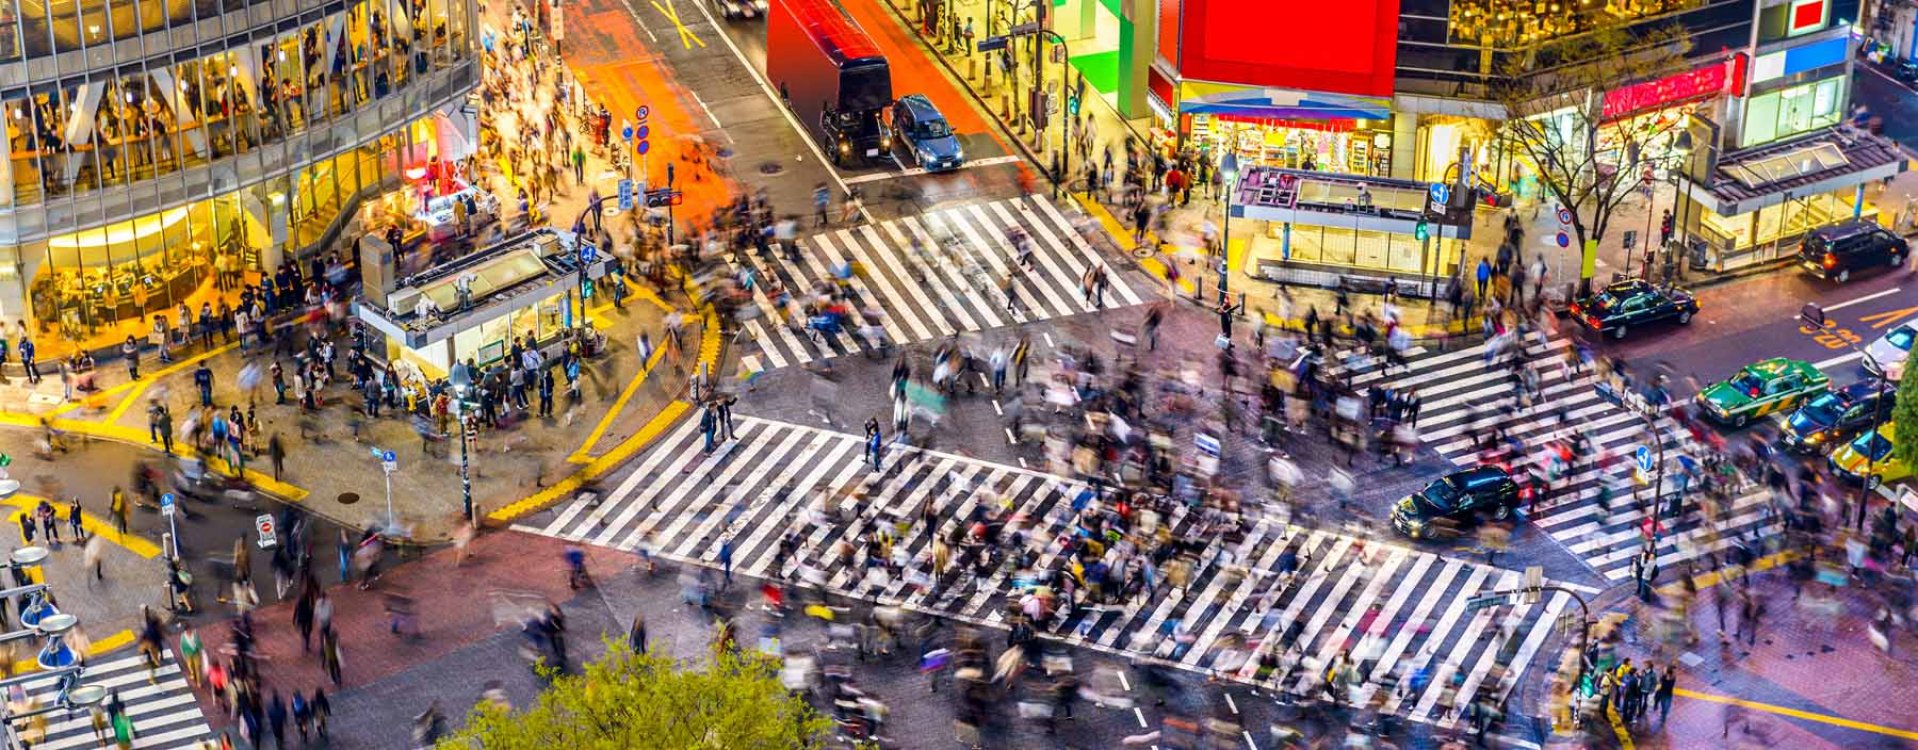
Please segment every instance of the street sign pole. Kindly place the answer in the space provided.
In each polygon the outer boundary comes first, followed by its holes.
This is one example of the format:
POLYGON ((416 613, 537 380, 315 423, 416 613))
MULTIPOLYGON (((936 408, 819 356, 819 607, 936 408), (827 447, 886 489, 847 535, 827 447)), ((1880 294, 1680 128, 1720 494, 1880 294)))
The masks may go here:
POLYGON ((169 527, 169 542, 166 547, 171 560, 180 560, 177 523, 177 497, 171 492, 161 494, 160 502, 162 514, 166 517, 169 527))

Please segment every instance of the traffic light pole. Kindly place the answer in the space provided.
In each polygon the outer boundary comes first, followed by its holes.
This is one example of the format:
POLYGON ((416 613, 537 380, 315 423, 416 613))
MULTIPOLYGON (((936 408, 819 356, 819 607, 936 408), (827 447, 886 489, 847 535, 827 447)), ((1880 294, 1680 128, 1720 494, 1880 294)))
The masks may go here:
MULTIPOLYGON (((1006 50, 1006 45, 1016 39, 1034 37, 1032 60, 1033 90, 1028 99, 1028 115, 1038 135, 1038 143, 1044 144, 1044 131, 1039 116, 1046 104, 1042 49, 1044 40, 1059 46, 1063 59, 1070 60, 1069 46, 1063 37, 1044 26, 1043 20, 1013 26, 1006 35, 992 36, 977 42, 977 50, 982 54, 996 50, 1004 50, 1009 57, 1013 50, 1006 50)), ((1060 184, 1065 182, 1070 172, 1070 157, 1072 116, 1062 108, 1062 116, 1059 168, 1053 176, 1055 196, 1060 184)), ((1017 67, 1015 63, 1008 73, 1008 90, 1017 90, 1017 67)), ((1066 74, 1062 69, 1060 83, 1060 97, 1065 97, 1066 74)), ((1045 164, 1040 164, 1041 171, 1053 171, 1045 164)), ((1040 5, 1042 19, 1045 5, 1040 5)), ((1062 63, 1062 68, 1069 67, 1062 63)))

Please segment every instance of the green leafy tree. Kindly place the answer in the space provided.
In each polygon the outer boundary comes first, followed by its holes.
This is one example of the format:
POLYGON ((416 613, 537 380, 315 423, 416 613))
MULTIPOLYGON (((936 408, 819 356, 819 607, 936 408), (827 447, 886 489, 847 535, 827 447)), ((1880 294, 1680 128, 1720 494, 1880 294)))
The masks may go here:
POLYGON ((1911 366, 1918 363, 1908 362, 1897 386, 1897 398, 1892 415, 1893 429, 1893 458, 1907 466, 1918 466, 1918 366, 1911 366))
POLYGON ((822 748, 832 723, 802 700, 790 694, 778 680, 776 662, 756 654, 724 654, 698 669, 685 668, 668 658, 634 654, 625 644, 609 642, 607 655, 585 665, 583 673, 558 678, 530 708, 509 712, 483 704, 475 708, 463 730, 440 744, 441 750, 480 748, 487 750, 625 750, 633 747, 729 750, 822 748))

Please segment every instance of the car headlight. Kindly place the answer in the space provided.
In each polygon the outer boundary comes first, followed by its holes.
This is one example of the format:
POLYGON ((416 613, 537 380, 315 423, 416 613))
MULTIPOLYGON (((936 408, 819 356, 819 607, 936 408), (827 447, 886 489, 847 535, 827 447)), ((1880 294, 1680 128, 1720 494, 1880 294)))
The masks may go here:
POLYGON ((1823 431, 1813 431, 1802 436, 1801 439, 1808 444, 1818 444, 1824 442, 1827 438, 1827 434, 1823 431))
POLYGON ((964 161, 966 157, 963 147, 955 147, 954 156, 955 161, 964 161))

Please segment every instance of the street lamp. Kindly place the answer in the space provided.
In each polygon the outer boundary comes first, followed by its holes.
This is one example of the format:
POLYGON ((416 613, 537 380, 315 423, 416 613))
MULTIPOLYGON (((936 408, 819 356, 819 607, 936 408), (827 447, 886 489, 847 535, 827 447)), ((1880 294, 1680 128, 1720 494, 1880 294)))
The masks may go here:
POLYGON ((460 447, 460 474, 462 485, 463 512, 467 521, 476 523, 470 477, 470 461, 468 444, 470 440, 470 435, 466 397, 472 386, 469 368, 456 364, 452 376, 453 386, 455 394, 455 416, 459 421, 460 447))
POLYGON ((1221 163, 1225 193, 1224 200, 1224 213, 1217 281, 1221 334, 1229 343, 1231 336, 1231 312, 1229 308, 1228 286, 1230 251, 1230 222, 1234 195, 1239 174, 1239 161, 1235 151, 1228 150, 1223 156, 1221 163))

